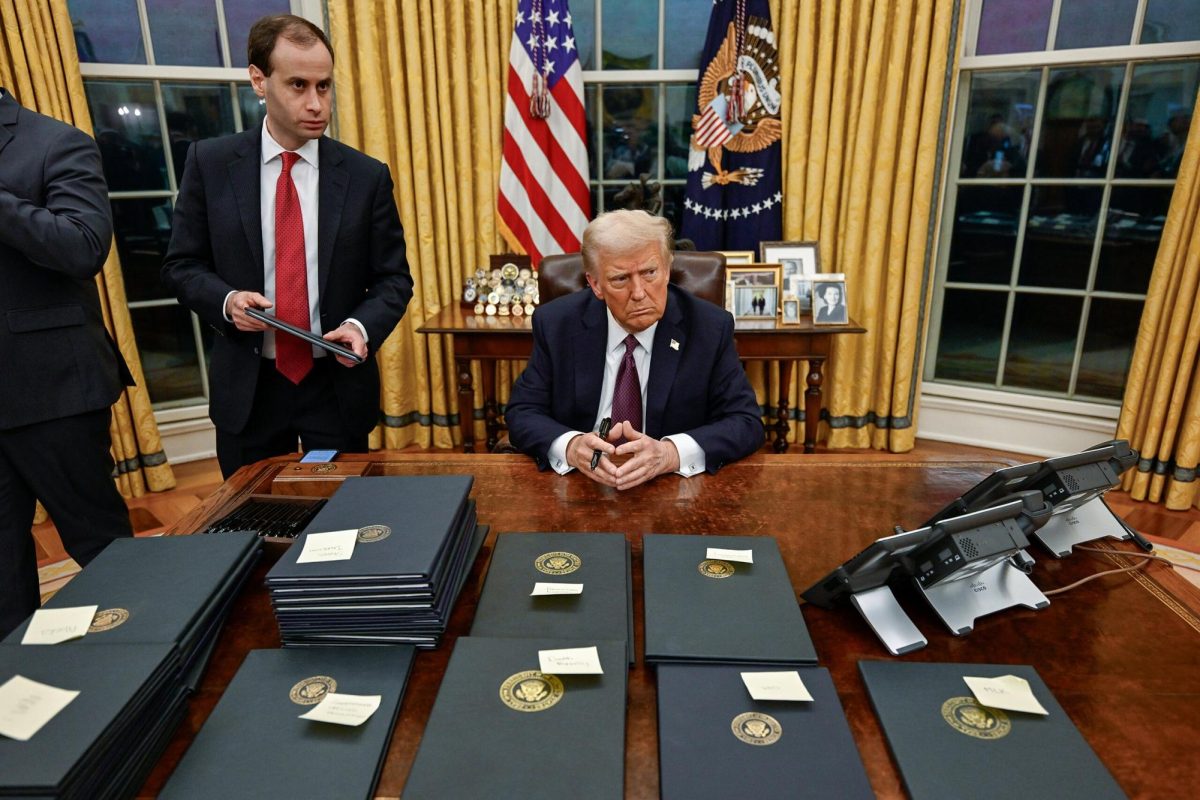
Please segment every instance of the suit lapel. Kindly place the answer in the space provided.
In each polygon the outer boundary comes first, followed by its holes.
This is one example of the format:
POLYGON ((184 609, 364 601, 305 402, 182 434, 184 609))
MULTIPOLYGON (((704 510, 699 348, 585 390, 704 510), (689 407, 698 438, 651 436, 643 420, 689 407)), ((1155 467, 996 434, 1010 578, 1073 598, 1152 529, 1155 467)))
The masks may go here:
POLYGON ((325 297, 325 290, 329 275, 332 256, 343 211, 349 177, 347 170, 342 164, 341 154, 329 138, 323 137, 319 140, 318 201, 318 271, 319 297, 325 297))
POLYGON ((229 163, 228 173, 244 231, 249 245, 254 267, 247 269, 247 274, 258 276, 249 285, 257 287, 261 291, 263 287, 264 263, 261 215, 261 126, 249 131, 236 150, 237 157, 229 163))
POLYGON ((581 415, 588 417, 584 427, 590 430, 600 403, 600 394, 605 366, 607 334, 607 321, 604 303, 590 296, 583 314, 580 326, 572 338, 572 346, 575 376, 575 404, 581 415))
POLYGON ((676 297, 669 290, 666 310, 655 331, 651 360, 646 409, 645 434, 660 439, 663 428, 666 406, 684 348, 687 344, 683 330, 683 315, 676 297))
POLYGON ((20 107, 6 89, 0 99, 0 152, 2 152, 8 143, 13 139, 14 135, 10 127, 17 124, 20 107))

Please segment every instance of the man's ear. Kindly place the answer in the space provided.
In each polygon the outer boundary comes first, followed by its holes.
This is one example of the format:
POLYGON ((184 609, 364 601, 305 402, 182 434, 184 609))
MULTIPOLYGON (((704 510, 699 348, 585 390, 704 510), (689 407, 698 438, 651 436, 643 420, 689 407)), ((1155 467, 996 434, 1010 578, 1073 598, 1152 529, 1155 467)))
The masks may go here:
POLYGON ((265 91, 264 86, 266 79, 265 74, 255 65, 250 65, 248 69, 252 86, 257 96, 261 98, 265 96, 265 91))
POLYGON ((597 298, 603 302, 604 297, 598 281, 589 273, 584 272, 588 284, 597 298))

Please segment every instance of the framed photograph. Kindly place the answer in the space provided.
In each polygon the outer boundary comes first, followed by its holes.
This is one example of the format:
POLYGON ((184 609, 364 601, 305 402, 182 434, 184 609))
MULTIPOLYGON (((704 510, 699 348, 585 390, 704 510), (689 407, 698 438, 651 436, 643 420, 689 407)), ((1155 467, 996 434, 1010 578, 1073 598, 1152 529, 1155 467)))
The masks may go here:
POLYGON ((716 251, 725 257, 727 267, 728 266, 755 264, 755 254, 751 251, 716 251))
POLYGON ((817 275, 812 281, 813 325, 843 325, 848 323, 845 275, 840 273, 817 275))
POLYGON ((782 301, 782 311, 780 319, 780 325, 800 325, 800 303, 799 298, 785 294, 782 301))
POLYGON ((811 278, 820 272, 818 242, 760 242, 760 259, 764 262, 780 264, 782 268, 781 287, 783 291, 800 299, 801 312, 811 311, 811 278))
POLYGON ((750 264, 744 266, 726 267, 727 297, 727 308, 737 320, 774 320, 779 312, 780 288, 780 266, 776 264, 750 264))

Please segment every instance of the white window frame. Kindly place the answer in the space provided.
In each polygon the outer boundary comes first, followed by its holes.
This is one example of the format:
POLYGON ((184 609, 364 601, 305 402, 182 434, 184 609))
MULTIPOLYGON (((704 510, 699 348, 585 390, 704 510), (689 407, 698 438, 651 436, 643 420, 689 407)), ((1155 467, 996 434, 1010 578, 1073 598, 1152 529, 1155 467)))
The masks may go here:
MULTIPOLYGON (((1114 434, 1121 407, 1114 403, 1068 399, 1029 391, 1010 391, 925 378, 921 382, 921 412, 918 422, 918 437, 1045 456, 1075 452, 1114 434)), ((1137 44, 1149 0, 1140 0, 1134 17, 1130 45, 1062 50, 1052 50, 1062 1, 1055 0, 1050 15, 1047 50, 997 55, 975 55, 982 5, 978 0, 968 4, 961 54, 957 68, 957 91, 951 101, 949 146, 944 156, 936 253, 936 269, 923 376, 931 375, 936 361, 956 192, 962 181, 957 174, 965 139, 970 82, 961 79, 969 72, 1114 64, 1126 66, 1112 142, 1119 141, 1133 68, 1128 64, 1200 57, 1200 42, 1137 44)), ((1023 178, 1010 181, 1014 185, 1048 183, 1097 185, 1096 180, 1023 178)), ((1127 181, 1113 182, 1113 158, 1104 185, 1103 211, 1112 187, 1125 185, 1127 181)), ((1030 151, 1036 153, 1043 103, 1039 98, 1030 151)), ((1145 179, 1130 185, 1174 186, 1174 179, 1145 179)), ((1078 351, 1083 345, 1082 331, 1077 339, 1074 370, 1078 370, 1078 351)), ((1094 246, 1091 269, 1095 270, 1099 251, 1094 246)), ((1095 231, 1098 238, 1103 236, 1103 218, 1095 231)), ((1022 219, 1029 201, 1029 191, 1023 200, 1022 219)), ((989 180, 980 183, 999 185, 1006 181, 989 180)), ((1092 290, 1088 296, 1106 296, 1092 290)), ((1040 91, 1046 91, 1044 75, 1040 91)), ((1129 299, 1132 295, 1121 293, 1120 298, 1129 299)))
MULTIPOLYGON (((657 137, 658 154, 656 159, 657 174, 650 178, 659 183, 665 189, 669 186, 686 186, 688 178, 669 178, 665 176, 666 112, 666 86, 671 85, 685 86, 698 84, 700 69, 656 69, 644 70, 602 69, 603 47, 603 0, 595 0, 594 10, 595 52, 596 69, 582 70, 585 99, 592 85, 599 87, 597 94, 602 107, 595 109, 597 124, 593 133, 595 139, 588 144, 595 154, 601 177, 597 178, 589 174, 589 190, 596 192, 600 202, 592 210, 593 217, 605 210, 604 203, 605 190, 617 186, 624 186, 637 181, 637 176, 620 180, 607 180, 603 179, 603 91, 606 86, 633 84, 653 85, 656 89, 657 137)), ((666 0, 655 0, 658 4, 657 63, 663 64, 665 60, 665 28, 666 0)))

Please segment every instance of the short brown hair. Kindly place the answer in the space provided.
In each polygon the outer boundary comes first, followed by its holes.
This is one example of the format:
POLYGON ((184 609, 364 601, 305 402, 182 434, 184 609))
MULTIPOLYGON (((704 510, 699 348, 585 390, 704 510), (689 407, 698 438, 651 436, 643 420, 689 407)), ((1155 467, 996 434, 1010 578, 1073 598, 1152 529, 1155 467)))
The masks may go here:
POLYGON ((320 41, 334 59, 332 47, 326 35, 317 25, 302 17, 289 14, 263 16, 254 23, 249 32, 247 46, 249 64, 255 66, 265 75, 271 75, 270 57, 279 38, 282 37, 302 48, 308 48, 320 41))

